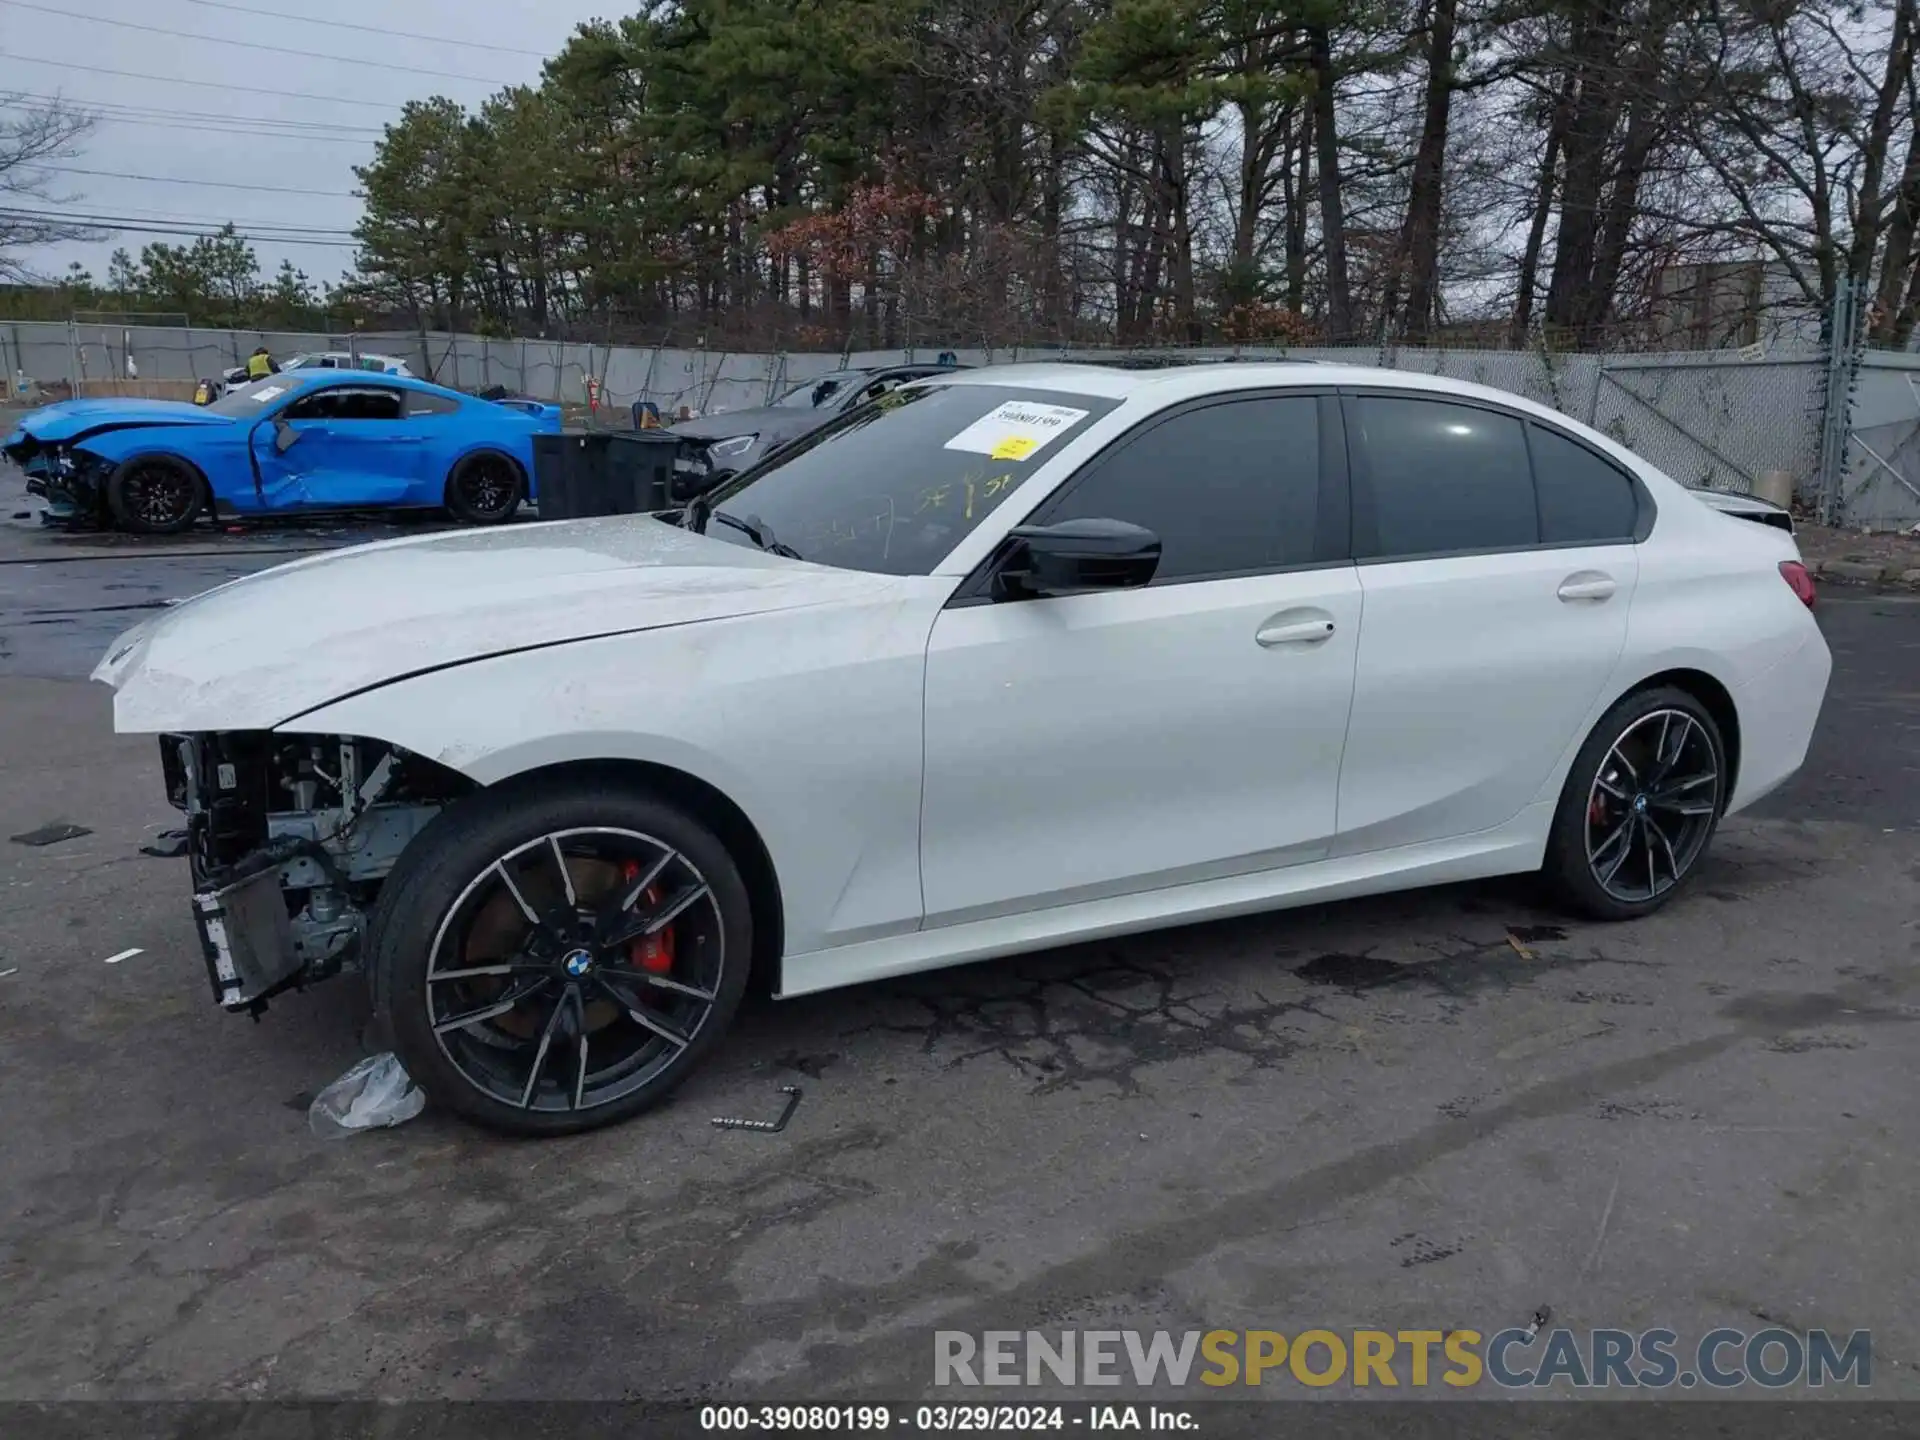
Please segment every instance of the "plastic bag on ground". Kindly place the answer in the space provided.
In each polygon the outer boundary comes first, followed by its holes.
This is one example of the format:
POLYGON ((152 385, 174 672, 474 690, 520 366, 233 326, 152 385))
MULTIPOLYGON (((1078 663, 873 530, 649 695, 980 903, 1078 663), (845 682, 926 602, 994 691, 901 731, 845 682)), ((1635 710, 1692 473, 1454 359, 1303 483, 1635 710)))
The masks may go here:
POLYGON ((399 1125, 423 1112, 426 1096, 414 1086, 397 1057, 389 1052, 360 1061, 317 1095, 308 1110, 310 1130, 324 1138, 343 1138, 364 1130, 399 1125))

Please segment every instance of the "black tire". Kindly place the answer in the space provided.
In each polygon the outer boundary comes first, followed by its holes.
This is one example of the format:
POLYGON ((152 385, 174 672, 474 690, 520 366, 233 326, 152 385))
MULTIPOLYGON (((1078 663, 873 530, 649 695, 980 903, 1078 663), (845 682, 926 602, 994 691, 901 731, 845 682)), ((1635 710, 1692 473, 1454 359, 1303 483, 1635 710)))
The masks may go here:
POLYGON ((680 808, 603 776, 485 791, 450 806, 409 847, 385 884, 370 925, 368 966, 375 1026, 431 1101, 493 1130, 529 1137, 575 1133, 625 1121, 663 1101, 721 1039, 747 987, 754 945, 748 887, 727 848, 703 823, 680 808), (586 920, 565 935, 566 917, 610 909, 607 898, 647 884, 661 877, 627 917, 670 916, 658 939, 618 939, 605 949, 586 939, 586 920), (611 888, 590 894, 594 868, 615 865, 611 888), (450 1025, 524 991, 525 999, 483 1018, 450 1025), (647 964, 637 948, 665 946, 666 971, 647 964), (513 975, 472 974, 489 962, 515 964, 513 975), (524 920, 525 905, 541 917, 545 927, 524 920), (515 877, 503 888, 496 863, 515 877))
POLYGON ((106 493, 108 513, 119 528, 135 533, 156 535, 181 533, 191 528, 207 505, 206 486, 197 472, 184 462, 170 456, 137 456, 122 463, 109 478, 106 493))
POLYGON ((445 502, 450 514, 467 525, 489 525, 503 523, 513 517, 526 493, 526 480, 518 463, 508 456, 497 451, 480 451, 463 457, 450 472, 445 488, 445 502))
POLYGON ((1712 715, 1690 694, 1675 687, 1658 687, 1625 696, 1603 716, 1573 761, 1550 831, 1543 874, 1561 900, 1587 917, 1608 921, 1636 918, 1661 908, 1687 886, 1709 846, 1727 802, 1729 779, 1724 738, 1712 715))

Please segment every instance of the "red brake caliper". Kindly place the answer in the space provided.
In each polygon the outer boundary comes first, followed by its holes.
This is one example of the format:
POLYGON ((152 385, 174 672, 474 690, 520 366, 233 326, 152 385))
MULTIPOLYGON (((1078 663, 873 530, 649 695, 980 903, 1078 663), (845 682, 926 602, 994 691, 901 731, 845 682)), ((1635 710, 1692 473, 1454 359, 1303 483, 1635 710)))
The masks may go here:
MULTIPOLYGON (((635 966, 652 973, 665 974, 672 970, 674 952, 673 929, 671 925, 660 933, 633 941, 629 948, 630 959, 635 966)), ((636 862, 627 862, 623 867, 623 881, 630 882, 639 877, 640 869, 636 862)), ((641 898, 649 905, 658 903, 661 897, 658 887, 650 887, 641 898)))

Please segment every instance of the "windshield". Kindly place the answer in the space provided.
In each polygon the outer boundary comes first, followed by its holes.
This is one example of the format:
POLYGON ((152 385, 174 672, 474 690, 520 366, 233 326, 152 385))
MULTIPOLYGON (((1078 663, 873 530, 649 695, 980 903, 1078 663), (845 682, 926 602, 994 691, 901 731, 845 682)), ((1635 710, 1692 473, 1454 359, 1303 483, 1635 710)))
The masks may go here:
POLYGON ((783 395, 774 402, 775 407, 805 409, 814 408, 845 392, 847 387, 865 378, 868 372, 847 370, 814 377, 783 395))
POLYGON ((1117 400, 1005 386, 935 385, 898 390, 832 424, 712 492, 707 534, 739 544, 775 543, 819 564, 896 575, 926 575, 1076 430, 1114 409, 1117 400))
POLYGON ((271 403, 298 386, 299 381, 291 381, 281 376, 270 376, 231 388, 222 397, 203 408, 214 414, 232 417, 257 416, 271 403))

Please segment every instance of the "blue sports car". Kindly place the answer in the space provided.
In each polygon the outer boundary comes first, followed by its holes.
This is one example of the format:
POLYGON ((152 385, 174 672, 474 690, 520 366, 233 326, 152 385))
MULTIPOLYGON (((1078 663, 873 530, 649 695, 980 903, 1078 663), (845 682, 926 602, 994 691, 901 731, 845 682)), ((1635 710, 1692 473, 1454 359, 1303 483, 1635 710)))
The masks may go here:
POLYGON ((143 534, 186 531, 204 513, 219 518, 381 508, 444 508, 466 524, 490 524, 508 520, 532 493, 534 435, 561 429, 561 407, 531 400, 479 398, 409 377, 332 370, 281 373, 236 387, 210 405, 128 399, 83 399, 58 403, 27 414, 0 449, 27 472, 27 489, 49 500, 49 521, 77 525, 109 524, 143 534))

